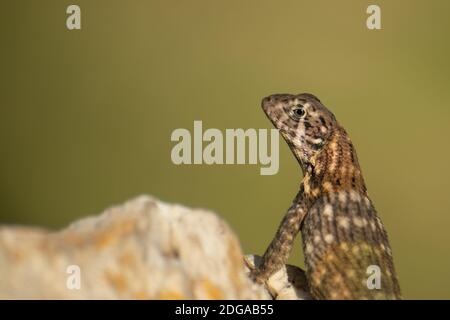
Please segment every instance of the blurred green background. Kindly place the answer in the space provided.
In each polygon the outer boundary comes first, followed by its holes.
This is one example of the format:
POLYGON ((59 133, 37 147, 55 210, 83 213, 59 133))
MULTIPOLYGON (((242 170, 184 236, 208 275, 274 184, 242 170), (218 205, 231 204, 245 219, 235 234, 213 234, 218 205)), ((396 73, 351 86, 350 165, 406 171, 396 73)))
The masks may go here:
MULTIPOLYGON (((259 106, 261 98, 271 93, 286 92, 313 92, 333 111, 350 134, 356 146, 370 194, 388 230, 404 296, 408 298, 450 298, 450 179, 448 138, 450 134, 450 19, 450 1, 360 1, 264 1, 258 0, 206 1, 99 1, 8 1, 0 3, 0 86, 0 223, 34 225, 59 228, 80 217, 101 212, 106 207, 145 193, 190 206, 210 208, 221 214, 238 234, 246 253, 263 253, 298 188, 302 173, 284 141, 280 141, 280 171, 274 176, 259 176, 260 165, 174 165, 171 161, 171 132, 178 127, 192 129, 194 120, 202 120, 204 128, 272 128, 259 106), (69 32, 65 26, 67 6, 73 2, 81 6, 82 30, 69 32), (382 31, 371 31, 366 28, 366 7, 374 2, 382 9, 382 31)), ((291 263, 304 265, 298 240, 291 263)))

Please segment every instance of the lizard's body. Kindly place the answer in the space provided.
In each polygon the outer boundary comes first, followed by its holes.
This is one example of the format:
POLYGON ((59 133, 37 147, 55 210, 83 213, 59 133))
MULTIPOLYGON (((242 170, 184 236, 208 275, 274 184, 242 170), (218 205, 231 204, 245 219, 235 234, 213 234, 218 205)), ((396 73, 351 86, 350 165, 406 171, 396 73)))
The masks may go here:
POLYGON ((296 235, 301 230, 308 283, 312 296, 317 299, 400 299, 400 290, 393 263, 392 255, 385 230, 368 195, 355 151, 347 134, 329 110, 314 96, 310 94, 293 95, 289 94, 277 94, 263 99, 262 105, 265 112, 286 141, 299 162, 304 174, 299 191, 283 220, 273 240, 264 254, 262 264, 251 273, 256 281, 262 282, 286 263, 296 235), (381 272, 381 287, 369 289, 367 281, 373 266, 377 266, 381 272))

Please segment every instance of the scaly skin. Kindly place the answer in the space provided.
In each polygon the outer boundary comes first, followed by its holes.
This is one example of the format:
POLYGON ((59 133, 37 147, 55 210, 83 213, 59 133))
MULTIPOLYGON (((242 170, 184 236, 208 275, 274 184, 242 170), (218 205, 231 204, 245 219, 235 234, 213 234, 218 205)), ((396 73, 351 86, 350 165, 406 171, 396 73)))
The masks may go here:
POLYGON ((334 115, 313 95, 304 93, 299 95, 285 94, 275 94, 263 99, 262 104, 263 110, 286 141, 300 164, 304 177, 300 186, 300 190, 280 225, 278 231, 265 253, 261 264, 252 271, 252 277, 259 283, 263 282, 286 263, 297 233, 301 230, 308 283, 312 296, 317 299, 401 299, 401 293, 393 262, 392 254, 385 229, 368 195, 355 150, 345 130, 337 121, 334 115), (370 274, 367 269, 371 266, 379 266, 381 287, 369 289, 367 283, 370 274))

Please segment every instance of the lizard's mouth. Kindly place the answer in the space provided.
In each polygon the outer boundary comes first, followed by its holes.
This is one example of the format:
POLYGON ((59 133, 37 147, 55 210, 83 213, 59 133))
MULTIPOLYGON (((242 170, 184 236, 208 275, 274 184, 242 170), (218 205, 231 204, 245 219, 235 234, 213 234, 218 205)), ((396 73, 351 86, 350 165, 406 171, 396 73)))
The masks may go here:
POLYGON ((279 133, 287 143, 290 147, 294 144, 291 140, 291 136, 288 131, 288 130, 282 127, 278 118, 271 108, 271 106, 267 104, 263 103, 262 108, 267 117, 273 125, 276 130, 278 130, 279 133))
POLYGON ((277 122, 273 114, 272 113, 267 107, 263 106, 263 109, 265 114, 270 121, 272 123, 276 130, 277 130, 281 133, 284 130, 278 126, 277 122))

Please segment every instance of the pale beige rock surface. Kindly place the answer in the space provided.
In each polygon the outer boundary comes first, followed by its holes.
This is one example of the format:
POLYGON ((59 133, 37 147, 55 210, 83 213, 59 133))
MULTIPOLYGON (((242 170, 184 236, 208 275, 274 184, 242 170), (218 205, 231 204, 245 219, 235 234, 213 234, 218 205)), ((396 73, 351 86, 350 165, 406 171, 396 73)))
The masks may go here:
POLYGON ((281 277, 266 288, 253 284, 246 275, 241 248, 236 236, 225 222, 214 213, 201 209, 192 209, 179 205, 165 203, 149 196, 141 196, 122 205, 110 208, 100 215, 83 219, 58 232, 50 232, 41 229, 10 226, 0 226, 0 299, 236 299, 305 298, 294 290, 290 290, 289 279, 281 277), (80 289, 73 288, 79 278, 80 289))

